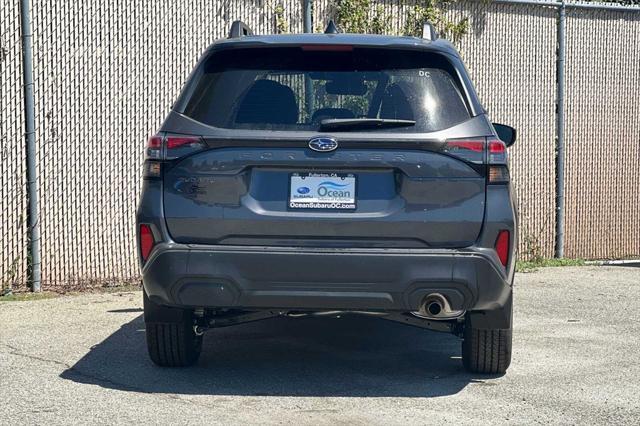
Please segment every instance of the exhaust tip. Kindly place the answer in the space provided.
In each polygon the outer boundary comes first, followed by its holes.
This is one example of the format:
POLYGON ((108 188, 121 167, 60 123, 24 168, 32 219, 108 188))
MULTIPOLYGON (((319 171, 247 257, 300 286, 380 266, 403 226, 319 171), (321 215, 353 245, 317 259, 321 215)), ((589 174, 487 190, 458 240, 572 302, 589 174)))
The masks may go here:
POLYGON ((436 301, 432 301, 434 302, 430 302, 427 306, 427 309, 428 313, 434 316, 435 316, 439 315, 442 311, 442 307, 440 303, 436 301))
POLYGON ((418 312, 412 313, 416 316, 429 319, 439 319, 443 320, 448 319, 454 319, 459 317, 464 314, 465 310, 453 310, 450 305, 449 301, 442 295, 438 293, 433 293, 426 296, 423 301, 418 312))

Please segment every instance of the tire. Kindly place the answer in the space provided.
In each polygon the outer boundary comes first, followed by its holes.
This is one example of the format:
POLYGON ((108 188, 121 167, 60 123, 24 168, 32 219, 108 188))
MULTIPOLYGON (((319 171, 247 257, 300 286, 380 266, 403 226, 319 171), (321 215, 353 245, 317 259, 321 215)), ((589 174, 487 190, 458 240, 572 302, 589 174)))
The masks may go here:
POLYGON ((171 315, 166 315, 170 321, 165 320, 160 322, 145 320, 146 330, 146 339, 149 356, 156 365, 164 367, 184 367, 192 365, 198 360, 202 347, 202 336, 197 336, 193 329, 192 313, 188 310, 179 310, 179 315, 175 315, 176 308, 166 308, 149 301, 145 293, 145 312, 152 309, 156 316, 161 309, 171 310, 171 315))
POLYGON ((477 329, 470 326, 465 326, 464 333, 464 339, 462 345, 462 358, 465 369, 472 373, 493 374, 504 374, 508 368, 511 362, 512 344, 512 328, 506 329, 477 329))

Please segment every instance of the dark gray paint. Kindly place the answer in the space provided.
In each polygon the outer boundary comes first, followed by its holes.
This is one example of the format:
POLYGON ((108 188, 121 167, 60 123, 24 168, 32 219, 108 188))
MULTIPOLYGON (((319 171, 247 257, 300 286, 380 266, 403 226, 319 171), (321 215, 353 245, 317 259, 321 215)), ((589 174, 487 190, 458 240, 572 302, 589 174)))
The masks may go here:
MULTIPOLYGON (((160 129, 161 132, 189 135, 196 135, 223 140, 237 141, 242 140, 277 141, 306 141, 325 132, 311 131, 294 132, 290 131, 273 131, 217 128, 201 123, 175 111, 171 111, 160 129)), ((495 132, 487 116, 483 113, 453 127, 439 131, 427 133, 404 133, 399 129, 382 132, 341 132, 333 131, 329 133, 341 141, 383 141, 391 139, 397 142, 408 141, 443 140, 450 138, 458 138, 492 136, 495 132)))
POLYGON ((461 161, 437 153, 399 150, 346 149, 328 153, 318 153, 302 148, 284 149, 226 148, 208 151, 185 158, 165 174, 165 215, 169 231, 175 241, 218 244, 229 238, 264 238, 292 240, 296 238, 340 238, 352 240, 356 245, 367 245, 366 239, 389 240, 394 246, 403 245, 396 240, 403 240, 411 246, 418 244, 435 247, 469 246, 478 236, 483 222, 485 195, 485 178, 461 161), (357 210, 353 212, 325 212, 289 211, 287 205, 290 173, 299 170, 328 170, 357 173, 357 210))
POLYGON ((416 311, 424 296, 435 291, 448 294, 456 309, 469 309, 492 310, 505 304, 510 297, 511 289, 505 272, 488 253, 473 249, 462 252, 451 250, 362 250, 352 249, 336 250, 277 248, 266 250, 262 247, 204 246, 171 244, 160 246, 144 271, 145 289, 155 303, 174 305, 255 308, 280 308, 322 310, 337 309, 352 309, 394 311, 416 311))

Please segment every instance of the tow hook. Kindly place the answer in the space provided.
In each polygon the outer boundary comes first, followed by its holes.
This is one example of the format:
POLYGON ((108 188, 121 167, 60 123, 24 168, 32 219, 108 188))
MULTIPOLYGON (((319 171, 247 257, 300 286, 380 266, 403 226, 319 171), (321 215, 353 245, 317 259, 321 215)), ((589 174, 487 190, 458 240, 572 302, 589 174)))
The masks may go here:
POLYGON ((197 324, 196 323, 193 327, 194 332, 196 336, 202 336, 206 330, 207 328, 201 325, 197 324))

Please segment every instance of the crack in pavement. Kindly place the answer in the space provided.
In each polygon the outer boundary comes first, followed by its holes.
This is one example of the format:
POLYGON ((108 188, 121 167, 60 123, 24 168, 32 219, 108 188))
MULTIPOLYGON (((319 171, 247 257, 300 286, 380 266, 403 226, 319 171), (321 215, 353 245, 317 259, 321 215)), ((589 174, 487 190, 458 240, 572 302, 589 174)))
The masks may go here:
POLYGON ((65 373, 109 385, 112 387, 118 387, 125 391, 137 392, 152 395, 156 395, 162 398, 170 399, 197 406, 201 406, 207 408, 214 408, 212 406, 181 397, 177 395, 167 394, 155 394, 144 389, 124 383, 116 381, 92 374, 81 371, 67 363, 53 359, 38 356, 22 352, 19 348, 13 346, 5 343, 0 343, 10 350, 4 353, 21 357, 37 361, 49 363, 67 368, 65 373))
POLYGON ((19 356, 34 360, 51 363, 62 366, 66 368, 73 368, 69 364, 56 360, 42 357, 21 352, 19 348, 13 346, 5 343, 1 344, 10 350, 7 354, 19 356))

